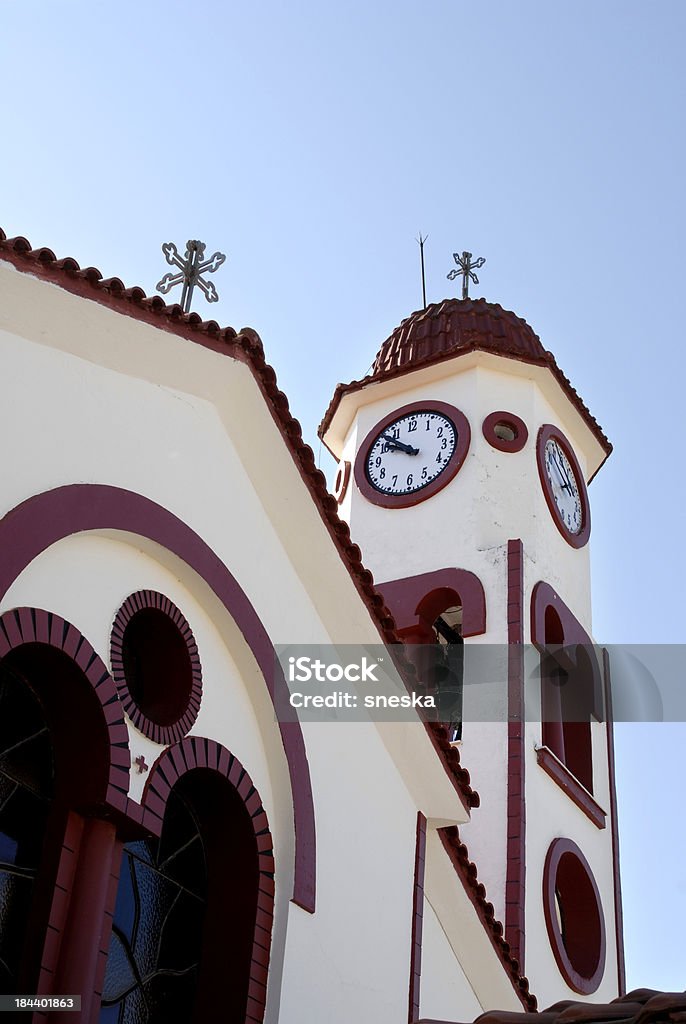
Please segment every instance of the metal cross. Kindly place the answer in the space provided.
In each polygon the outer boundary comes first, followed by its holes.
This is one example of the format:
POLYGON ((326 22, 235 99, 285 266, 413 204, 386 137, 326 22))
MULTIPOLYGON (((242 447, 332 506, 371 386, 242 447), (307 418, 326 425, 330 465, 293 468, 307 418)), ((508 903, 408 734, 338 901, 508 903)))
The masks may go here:
POLYGON ((183 284, 180 304, 186 314, 190 311, 193 291, 196 285, 202 290, 208 302, 217 302, 219 297, 215 286, 201 277, 204 272, 213 273, 226 261, 226 255, 216 251, 209 259, 203 261, 206 245, 198 240, 188 240, 184 259, 180 256, 175 244, 171 242, 162 244, 162 250, 168 264, 179 268, 180 272, 166 274, 159 282, 155 288, 164 295, 178 284, 183 284))
POLYGON ((143 773, 148 771, 149 766, 146 764, 145 760, 144 755, 139 755, 135 760, 135 764, 137 765, 139 774, 143 774, 143 773))
POLYGON ((479 284, 479 280, 474 270, 479 268, 485 264, 485 258, 481 257, 472 262, 472 253, 463 250, 461 255, 458 253, 453 253, 453 257, 460 269, 454 269, 446 276, 450 281, 462 275, 462 299, 468 298, 469 279, 475 284, 479 284))

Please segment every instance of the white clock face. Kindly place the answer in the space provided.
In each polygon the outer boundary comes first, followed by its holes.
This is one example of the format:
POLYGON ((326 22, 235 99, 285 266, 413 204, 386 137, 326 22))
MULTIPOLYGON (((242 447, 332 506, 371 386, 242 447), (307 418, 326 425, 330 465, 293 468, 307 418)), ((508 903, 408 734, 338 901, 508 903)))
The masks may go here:
POLYGON ((583 525, 583 511, 579 485, 569 460, 561 446, 554 438, 549 438, 545 444, 544 457, 545 470, 552 489, 553 498, 562 523, 568 532, 575 535, 580 533, 583 525))
POLYGON ((414 493, 426 487, 446 470, 455 451, 457 440, 457 431, 453 422, 446 416, 430 410, 410 413, 397 419, 378 434, 367 455, 365 469, 368 480, 377 491, 390 495, 405 495, 414 493))

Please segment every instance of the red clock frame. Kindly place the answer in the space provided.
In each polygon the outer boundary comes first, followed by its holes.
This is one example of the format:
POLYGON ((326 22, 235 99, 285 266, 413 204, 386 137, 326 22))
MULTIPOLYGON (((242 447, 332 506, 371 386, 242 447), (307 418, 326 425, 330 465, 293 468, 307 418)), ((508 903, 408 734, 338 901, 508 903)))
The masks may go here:
POLYGON ((432 497, 452 481, 464 463, 470 447, 471 439, 471 431, 468 420, 462 412, 450 404, 439 401, 428 400, 413 403, 397 408, 377 423, 365 438, 357 453, 354 469, 355 484, 366 499, 378 506, 391 509, 412 507, 432 497), (425 487, 410 494, 394 495, 384 493, 376 490, 367 478, 366 467, 368 455, 379 434, 397 420, 412 413, 432 412, 447 417, 454 425, 457 437, 454 451, 446 469, 425 487))
POLYGON ((528 430, 523 420, 514 414, 506 411, 496 411, 487 416, 484 420, 482 426, 482 431, 485 438, 492 447, 502 452, 509 453, 515 453, 521 451, 527 443, 528 437, 528 430), (510 428, 515 436, 510 440, 497 436, 496 429, 499 425, 510 428))
POLYGON ((570 546, 578 549, 586 545, 590 537, 591 523, 589 500, 584 476, 571 444, 559 428, 551 424, 544 424, 539 430, 536 449, 538 470, 543 492, 552 517, 557 529, 570 546), (569 531, 556 504, 552 488, 545 466, 545 447, 547 442, 553 438, 560 446, 572 467, 578 487, 582 510, 582 523, 581 530, 575 534, 569 531))

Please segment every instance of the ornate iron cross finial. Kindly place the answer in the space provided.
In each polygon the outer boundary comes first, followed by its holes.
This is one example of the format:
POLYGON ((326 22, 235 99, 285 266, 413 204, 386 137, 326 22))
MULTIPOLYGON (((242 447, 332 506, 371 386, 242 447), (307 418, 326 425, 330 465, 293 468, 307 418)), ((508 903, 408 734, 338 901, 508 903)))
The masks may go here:
POLYGON ((208 260, 203 260, 205 252, 205 244, 197 240, 188 240, 184 259, 179 255, 176 245, 171 242, 162 244, 162 250, 168 264, 178 267, 180 272, 166 274, 155 287, 164 295, 178 284, 183 284, 180 303, 185 313, 190 311, 193 291, 196 285, 202 290, 208 302, 217 302, 219 297, 215 286, 201 277, 204 272, 213 273, 226 261, 226 255, 216 251, 208 260))
POLYGON ((453 253, 453 257, 460 269, 454 269, 446 276, 450 281, 462 275, 462 299, 468 298, 469 279, 475 284, 479 284, 479 280, 474 270, 479 268, 485 264, 485 258, 480 257, 472 262, 472 253, 463 250, 461 255, 458 253, 453 253))

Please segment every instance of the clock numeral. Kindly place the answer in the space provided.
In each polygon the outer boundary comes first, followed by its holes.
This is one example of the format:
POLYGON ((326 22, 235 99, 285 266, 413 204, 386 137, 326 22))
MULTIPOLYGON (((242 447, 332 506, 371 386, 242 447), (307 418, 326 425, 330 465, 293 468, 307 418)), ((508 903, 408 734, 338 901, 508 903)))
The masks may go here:
POLYGON ((448 443, 447 438, 443 438, 442 441, 441 445, 441 449, 444 450, 447 448, 448 443))
POLYGON ((443 427, 439 425, 437 432, 437 438, 439 438, 439 439, 443 437, 443 427))
POLYGON ((408 431, 410 432, 414 432, 417 430, 418 424, 417 420, 412 418, 409 422, 408 427, 408 431))
POLYGON ((413 474, 409 474, 407 477, 407 487, 412 486, 413 480, 413 474))
POLYGON ((439 451, 438 453, 435 461, 440 464, 443 460, 441 452, 439 451))
POLYGON ((395 474, 392 478, 392 485, 394 488, 397 484, 398 476, 396 475, 395 474))
POLYGON ((384 479, 386 474, 386 472, 385 468, 381 468, 379 473, 380 479, 384 479))
POLYGON ((426 430, 429 431, 430 429, 430 420, 427 419, 426 422, 426 430))
POLYGON ((400 435, 400 428, 398 427, 393 427, 391 431, 392 437, 397 440, 399 439, 400 435))
POLYGON ((375 465, 380 468, 382 461, 381 457, 377 457, 375 460, 375 465))
POLYGON ((425 465, 422 470, 421 477, 422 481, 426 479, 428 475, 428 469, 425 465))

